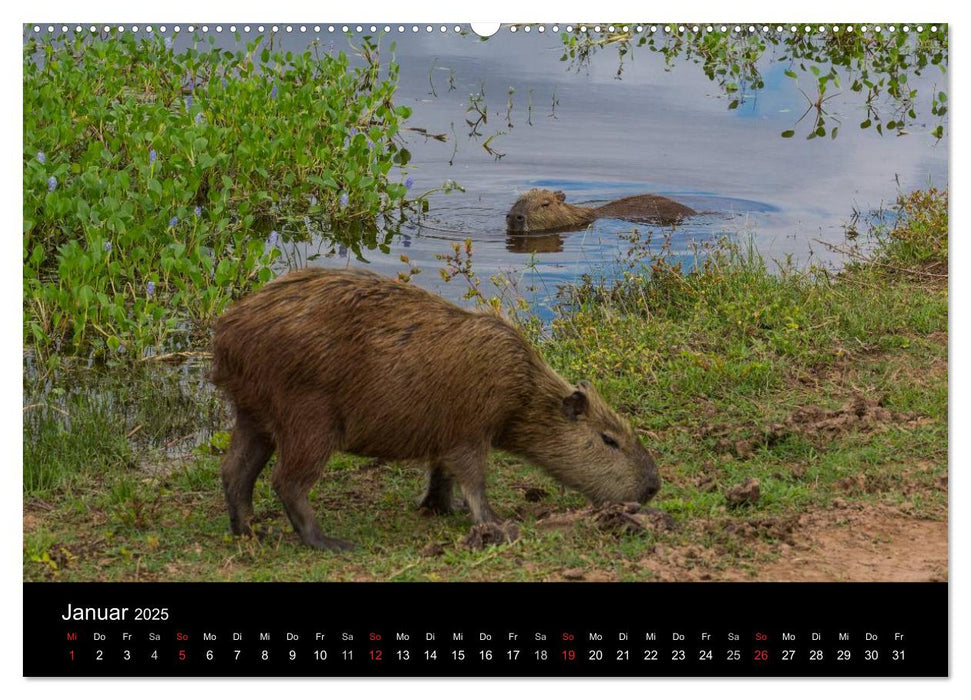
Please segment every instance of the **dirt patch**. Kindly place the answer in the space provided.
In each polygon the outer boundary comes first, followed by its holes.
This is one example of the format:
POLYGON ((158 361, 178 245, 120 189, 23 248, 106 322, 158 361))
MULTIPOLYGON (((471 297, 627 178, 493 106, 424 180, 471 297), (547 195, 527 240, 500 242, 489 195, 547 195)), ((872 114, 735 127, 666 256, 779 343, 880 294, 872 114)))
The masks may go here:
POLYGON ((552 574, 548 580, 555 581, 574 581, 597 582, 607 582, 616 581, 617 577, 616 573, 593 568, 574 567, 561 570, 552 574))
POLYGON ((726 500, 729 506, 735 506, 750 505, 756 503, 759 499, 761 494, 760 487, 760 481, 755 478, 748 478, 743 483, 735 485, 727 490, 725 494, 726 500))
POLYGON ((537 521, 536 526, 538 530, 567 529, 580 522, 590 522, 601 531, 619 534, 628 534, 646 531, 659 532, 673 530, 676 522, 670 515, 656 508, 643 507, 636 503, 626 503, 584 508, 563 513, 556 513, 537 521))
POLYGON ((738 439, 744 427, 735 424, 713 423, 701 426, 701 437, 716 438, 715 450, 728 460, 733 456, 743 460, 751 457, 760 442, 770 446, 783 441, 791 436, 797 436, 822 446, 846 434, 880 432, 891 427, 908 429, 931 424, 931 419, 914 413, 893 411, 884 407, 881 399, 868 398, 857 393, 836 409, 827 409, 815 404, 799 407, 790 413, 780 422, 751 426, 745 433, 761 433, 761 439, 738 439))
POLYGON ((725 581, 851 581, 855 582, 947 581, 947 522, 912 518, 897 509, 884 506, 854 506, 838 500, 835 509, 789 517, 726 518, 709 521, 699 526, 708 545, 673 546, 660 544, 638 564, 656 580, 671 581, 720 580, 725 581))
POLYGON ((814 516, 803 516, 808 520, 795 535, 798 546, 782 553, 778 561, 760 567, 754 578, 758 580, 787 581, 946 581, 948 572, 947 522, 910 518, 893 509, 874 507, 861 507, 853 510, 828 511, 814 516))
POLYGON ((801 407, 791 413, 780 423, 767 426, 764 432, 766 441, 770 444, 783 440, 793 434, 814 441, 827 441, 844 434, 854 432, 871 432, 885 429, 890 425, 911 428, 929 424, 931 420, 912 413, 895 412, 882 407, 879 401, 856 395, 836 410, 827 410, 819 406, 813 405, 801 407))

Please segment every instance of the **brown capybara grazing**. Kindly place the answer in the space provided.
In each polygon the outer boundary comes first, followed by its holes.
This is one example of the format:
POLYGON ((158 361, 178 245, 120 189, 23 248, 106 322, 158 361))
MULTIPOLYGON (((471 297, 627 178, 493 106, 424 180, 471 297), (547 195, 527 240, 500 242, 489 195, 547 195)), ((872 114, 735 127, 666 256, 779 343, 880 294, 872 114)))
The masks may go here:
POLYGON ((279 455, 270 478, 297 533, 307 545, 338 551, 351 545, 323 534, 307 497, 333 451, 389 460, 422 460, 428 463, 428 482, 422 505, 435 512, 448 512, 452 505, 453 482, 458 484, 476 524, 499 523, 485 495, 487 456, 496 447, 533 461, 558 480, 581 491, 596 503, 649 501, 660 488, 658 469, 626 420, 614 412, 587 381, 572 386, 549 367, 515 327, 495 313, 466 311, 424 290, 368 272, 309 268, 287 274, 233 305, 215 324, 212 381, 226 392, 236 409, 236 424, 221 469, 232 532, 249 535, 254 482, 274 451, 279 455))
POLYGON ((690 208, 664 197, 653 195, 641 195, 624 198, 599 207, 585 207, 566 203, 564 192, 542 189, 531 189, 519 197, 506 216, 508 232, 528 233, 555 230, 564 231, 584 228, 598 218, 615 218, 633 221, 666 225, 677 224, 681 219, 698 213, 690 208))

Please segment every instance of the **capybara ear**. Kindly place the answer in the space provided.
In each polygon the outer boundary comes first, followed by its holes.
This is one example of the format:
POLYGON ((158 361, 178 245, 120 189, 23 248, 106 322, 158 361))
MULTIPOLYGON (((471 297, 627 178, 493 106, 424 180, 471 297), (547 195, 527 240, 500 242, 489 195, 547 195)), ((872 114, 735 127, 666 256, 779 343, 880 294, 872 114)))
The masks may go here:
POLYGON ((581 380, 577 382, 577 386, 581 389, 585 391, 589 390, 593 388, 593 386, 591 382, 587 380, 581 380))
POLYGON ((586 412, 588 408, 588 398, 584 392, 578 390, 563 399, 562 409, 564 416, 571 420, 577 420, 578 417, 586 412))
POLYGON ((556 199, 561 202, 565 201, 565 193, 562 191, 555 191, 553 194, 556 199))

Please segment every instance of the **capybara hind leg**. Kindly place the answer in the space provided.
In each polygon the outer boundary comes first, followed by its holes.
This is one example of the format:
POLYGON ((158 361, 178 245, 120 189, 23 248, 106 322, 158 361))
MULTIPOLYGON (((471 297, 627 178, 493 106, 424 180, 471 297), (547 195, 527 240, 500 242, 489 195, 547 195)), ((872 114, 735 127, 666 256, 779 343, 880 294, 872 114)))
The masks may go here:
POLYGON ((281 444, 279 459, 272 472, 271 479, 274 488, 281 500, 294 529, 305 544, 321 549, 337 551, 350 549, 354 546, 350 542, 324 536, 308 499, 309 491, 317 481, 331 450, 321 446, 281 444))
POLYGON ((485 471, 487 460, 487 451, 483 449, 470 448, 454 452, 447 456, 444 461, 449 471, 458 483, 476 524, 499 522, 499 518, 493 511, 487 500, 485 492, 486 483, 485 476, 485 471))
POLYGON ((230 519, 231 531, 236 535, 246 535, 251 534, 250 522, 253 514, 252 498, 255 481, 273 453, 274 445, 270 436, 260 431, 256 423, 246 413, 239 413, 231 438, 230 445, 222 461, 221 468, 222 481, 230 519))
POLYGON ((429 466, 426 491, 419 506, 439 514, 447 514, 453 510, 453 479, 442 463, 435 461, 429 466))

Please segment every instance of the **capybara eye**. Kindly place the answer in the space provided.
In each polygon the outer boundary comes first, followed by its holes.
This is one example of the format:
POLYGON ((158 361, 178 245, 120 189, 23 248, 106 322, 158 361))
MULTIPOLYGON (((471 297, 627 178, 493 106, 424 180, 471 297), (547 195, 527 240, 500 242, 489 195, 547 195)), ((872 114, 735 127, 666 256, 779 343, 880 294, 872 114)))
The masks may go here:
POLYGON ((619 449, 619 445, 615 439, 608 435, 602 432, 601 437, 605 445, 615 449, 619 449))

